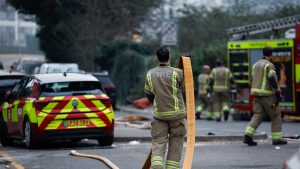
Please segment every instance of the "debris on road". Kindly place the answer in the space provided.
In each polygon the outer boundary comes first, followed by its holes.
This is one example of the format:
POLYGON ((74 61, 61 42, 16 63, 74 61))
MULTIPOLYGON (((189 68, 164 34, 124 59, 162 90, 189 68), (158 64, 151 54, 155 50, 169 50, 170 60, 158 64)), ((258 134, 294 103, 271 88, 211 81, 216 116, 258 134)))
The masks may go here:
POLYGON ((115 120, 118 121, 123 122, 128 121, 146 121, 151 119, 145 116, 141 116, 135 115, 133 116, 123 116, 122 118, 118 119, 115 120))
POLYGON ((151 129, 151 125, 150 122, 151 124, 150 118, 149 118, 145 116, 123 116, 122 118, 118 119, 115 120, 115 123, 120 125, 124 125, 124 126, 137 128, 142 129, 151 129), (144 122, 147 121, 149 122, 144 122))
POLYGON ((130 140, 129 145, 135 145, 140 144, 140 141, 131 141, 130 140))
POLYGON ((299 135, 295 135, 293 136, 283 136, 283 138, 296 139, 300 139, 300 136, 299 135))

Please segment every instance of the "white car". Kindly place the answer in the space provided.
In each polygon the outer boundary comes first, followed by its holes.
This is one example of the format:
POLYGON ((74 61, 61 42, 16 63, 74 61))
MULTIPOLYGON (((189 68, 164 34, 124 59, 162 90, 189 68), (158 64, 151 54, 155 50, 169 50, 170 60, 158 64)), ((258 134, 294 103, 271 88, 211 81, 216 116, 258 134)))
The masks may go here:
POLYGON ((70 73, 79 73, 80 71, 78 65, 79 64, 73 63, 43 63, 39 68, 39 70, 35 72, 36 74, 53 73, 61 73, 65 72, 70 73))

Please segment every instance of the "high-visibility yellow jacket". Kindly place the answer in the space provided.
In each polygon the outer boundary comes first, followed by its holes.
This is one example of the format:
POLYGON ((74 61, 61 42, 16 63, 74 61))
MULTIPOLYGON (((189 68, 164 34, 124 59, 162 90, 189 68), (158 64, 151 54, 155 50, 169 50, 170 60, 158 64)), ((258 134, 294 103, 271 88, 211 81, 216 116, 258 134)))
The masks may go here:
POLYGON ((209 75, 208 75, 204 73, 203 73, 199 75, 198 78, 198 93, 199 95, 204 94, 208 93, 207 92, 208 86, 209 75))
POLYGON ((184 82, 183 71, 180 69, 172 67, 168 65, 160 65, 155 68, 148 71, 145 82, 145 93, 149 95, 154 95, 154 118, 165 120, 170 120, 181 119, 185 117, 185 107, 184 100, 182 94, 184 87, 184 82))
MULTIPOLYGON (((280 91, 280 88, 278 87, 277 89, 273 89, 269 81, 269 78, 273 76, 276 80, 276 83, 278 83, 277 81, 278 78, 277 77, 274 64, 269 61, 270 60, 264 59, 260 59, 253 65, 252 70, 252 77, 251 90, 251 94, 255 96, 269 96, 274 95, 275 91, 280 91)), ((278 84, 276 85, 279 86, 278 84)))
POLYGON ((213 91, 217 92, 221 92, 228 91, 230 87, 230 79, 234 77, 233 76, 229 69, 225 67, 222 66, 214 68, 211 72, 210 77, 213 81, 213 91))

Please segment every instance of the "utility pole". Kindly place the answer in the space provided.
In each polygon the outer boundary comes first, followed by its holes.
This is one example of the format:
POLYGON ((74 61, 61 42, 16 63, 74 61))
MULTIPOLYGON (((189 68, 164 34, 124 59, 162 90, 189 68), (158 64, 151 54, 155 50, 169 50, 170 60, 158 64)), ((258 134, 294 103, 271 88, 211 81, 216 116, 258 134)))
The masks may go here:
POLYGON ((161 22, 164 18, 164 0, 160 0, 161 16, 161 22))
POLYGON ((14 24, 15 30, 15 43, 18 44, 19 44, 19 18, 18 13, 19 12, 15 11, 15 26, 14 24))

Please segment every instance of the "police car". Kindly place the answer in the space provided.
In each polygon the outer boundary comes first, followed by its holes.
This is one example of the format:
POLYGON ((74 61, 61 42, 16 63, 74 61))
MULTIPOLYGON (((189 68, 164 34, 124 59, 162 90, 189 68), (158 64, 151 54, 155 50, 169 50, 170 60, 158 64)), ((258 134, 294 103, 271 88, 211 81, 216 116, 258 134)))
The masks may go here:
POLYGON ((23 78, 15 87, 11 92, 6 92, 5 101, 0 108, 0 140, 3 146, 10 145, 14 139, 24 140, 28 148, 34 148, 40 141, 49 140, 79 140, 84 138, 97 139, 100 146, 110 146, 113 142, 114 134, 114 115, 109 97, 104 93, 100 83, 94 76, 88 74, 66 73, 55 73, 51 74, 39 74, 23 78))

